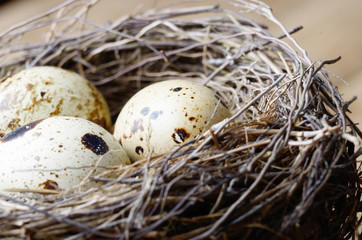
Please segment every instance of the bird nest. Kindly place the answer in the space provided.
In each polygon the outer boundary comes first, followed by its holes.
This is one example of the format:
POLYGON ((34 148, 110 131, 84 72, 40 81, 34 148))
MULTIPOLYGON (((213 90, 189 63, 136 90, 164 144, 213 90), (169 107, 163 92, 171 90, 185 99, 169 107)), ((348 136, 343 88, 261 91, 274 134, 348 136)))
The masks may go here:
POLYGON ((332 83, 323 65, 335 63, 339 58, 321 62, 312 62, 305 51, 291 35, 301 27, 288 31, 273 15, 269 7, 258 1, 229 0, 214 6, 196 5, 189 7, 175 6, 147 11, 130 17, 123 17, 112 23, 101 25, 86 19, 87 13, 93 9, 94 1, 73 0, 9 29, 0 36, 0 56, 1 76, 6 76, 27 67, 41 65, 57 66, 78 72, 98 87, 107 100, 114 120, 125 102, 137 91, 148 84, 169 79, 188 79, 199 82, 215 90, 223 99, 233 114, 230 118, 213 126, 195 139, 163 155, 149 157, 125 167, 111 168, 102 174, 85 180, 102 182, 99 188, 86 189, 81 186, 61 191, 22 193, 33 200, 25 202, 0 194, 0 236, 36 239, 80 239, 84 238, 153 239, 347 239, 358 237, 357 228, 361 221, 361 171, 358 166, 360 131, 347 115, 349 104, 353 101, 344 101, 332 83), (46 29, 45 41, 23 44, 22 37, 37 29, 46 29), (281 35, 273 36, 268 30, 268 24, 280 27, 281 35), (116 173, 117 178, 105 178, 108 172, 116 173), (257 24, 261 17, 267 20, 266 24, 257 24))

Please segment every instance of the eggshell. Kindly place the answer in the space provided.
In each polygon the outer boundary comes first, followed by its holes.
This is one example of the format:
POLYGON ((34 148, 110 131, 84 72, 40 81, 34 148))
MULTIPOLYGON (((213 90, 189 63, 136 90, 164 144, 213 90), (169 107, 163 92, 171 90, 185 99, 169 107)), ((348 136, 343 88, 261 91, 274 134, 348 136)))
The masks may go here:
POLYGON ((183 80, 168 80, 149 85, 137 93, 125 104, 116 121, 115 125, 114 136, 123 146, 132 162, 148 156, 152 149, 154 154, 161 154, 194 138, 212 125, 230 116, 230 112, 224 102, 222 102, 215 92, 207 87, 195 82, 183 80))
MULTIPOLYGON (((89 172, 93 171, 95 164, 99 166, 92 174, 92 176, 104 170, 104 166, 116 166, 130 164, 129 158, 122 147, 112 135, 103 128, 94 123, 81 118, 60 116, 56 116, 36 121, 21 127, 11 132, 0 139, 0 151, 1 155, 0 162, 1 166, 0 171, 0 191, 7 192, 6 189, 64 189, 78 184, 86 177, 89 172)), ((97 186, 94 182, 86 187, 97 186)))
POLYGON ((0 137, 13 130, 27 123, 52 116, 71 116, 84 118, 96 123, 107 129, 110 129, 111 123, 110 113, 106 102, 98 90, 88 81, 77 73, 62 69, 57 67, 45 66, 41 66, 23 70, 13 75, 0 80, 0 137))

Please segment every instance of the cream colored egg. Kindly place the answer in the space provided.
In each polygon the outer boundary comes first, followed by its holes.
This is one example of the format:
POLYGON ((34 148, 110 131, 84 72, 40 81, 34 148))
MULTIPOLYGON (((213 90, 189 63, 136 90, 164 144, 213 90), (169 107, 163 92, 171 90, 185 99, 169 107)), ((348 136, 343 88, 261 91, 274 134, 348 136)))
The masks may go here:
MULTIPOLYGON (((0 192, 7 192, 8 189, 30 189, 34 190, 45 189, 65 189, 77 185, 92 171, 92 176, 102 171, 108 166, 116 166, 130 164, 129 158, 119 143, 108 131, 96 124, 81 118, 61 116, 57 116, 35 121, 21 127, 11 132, 0 139, 0 151, 1 155, 0 162, 1 166, 0 171, 0 192)), ((87 187, 97 186, 94 182, 91 182, 87 187)))
POLYGON ((107 105, 104 99, 98 90, 88 81, 76 73, 56 67, 44 66, 39 67, 35 67, 23 70, 15 74, 0 80, 0 137, 13 130, 27 123, 52 116, 72 116, 84 118, 96 123, 109 130, 111 125, 110 113, 107 105))
POLYGON ((183 80, 168 80, 149 85, 134 95, 126 104, 120 113, 116 121, 114 135, 123 146, 132 162, 148 156, 151 151, 155 154, 161 154, 194 138, 214 124, 230 116, 230 112, 224 103, 220 99, 215 92, 207 87, 195 82, 183 80))

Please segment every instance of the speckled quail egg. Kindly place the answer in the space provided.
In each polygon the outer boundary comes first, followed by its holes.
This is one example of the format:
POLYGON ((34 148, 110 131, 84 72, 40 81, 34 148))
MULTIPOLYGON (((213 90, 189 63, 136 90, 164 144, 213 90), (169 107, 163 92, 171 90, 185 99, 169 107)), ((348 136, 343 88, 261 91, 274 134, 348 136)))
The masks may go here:
POLYGON ((106 102, 99 91, 88 81, 77 73, 56 67, 46 66, 39 66, 26 69, 15 74, 0 80, 0 137, 13 130, 27 123, 52 116, 72 116, 84 118, 96 123, 109 130, 111 125, 111 119, 109 110, 106 102))
POLYGON ((230 112, 225 104, 214 91, 207 87, 196 82, 184 80, 168 80, 149 85, 135 94, 125 105, 121 111, 116 121, 115 125, 114 136, 123 146, 132 162, 148 156, 151 151, 155 154, 161 154, 166 152, 175 147, 195 138, 206 129, 215 124, 230 116, 230 112))
MULTIPOLYGON (((85 119, 75 117, 57 116, 31 122, 9 133, 0 139, 0 151, 1 155, 0 160, 0 192, 6 193, 10 189, 29 189, 33 190, 46 189, 65 189, 77 185, 92 171, 92 175, 99 173, 108 166, 122 166, 130 163, 128 156, 113 135, 98 125, 85 119)), ((98 186, 93 180, 86 187, 98 186)))

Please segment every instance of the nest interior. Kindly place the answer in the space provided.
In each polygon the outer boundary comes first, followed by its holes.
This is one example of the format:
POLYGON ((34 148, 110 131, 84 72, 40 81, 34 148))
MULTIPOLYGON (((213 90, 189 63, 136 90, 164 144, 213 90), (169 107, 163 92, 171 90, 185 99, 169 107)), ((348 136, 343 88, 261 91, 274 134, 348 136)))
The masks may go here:
POLYGON ((332 83, 323 65, 335 63, 339 58, 316 63, 310 60, 306 52, 291 35, 301 27, 288 31, 272 14, 271 9, 262 2, 230 0, 214 6, 174 7, 147 11, 131 17, 123 17, 108 25, 100 25, 85 18, 96 1, 73 0, 12 28, 0 35, 0 75, 6 76, 27 67, 42 65, 58 66, 80 73, 99 88, 107 100, 114 120, 125 102, 137 91, 148 84, 169 79, 185 79, 197 81, 215 90, 224 100, 233 114, 230 118, 214 126, 196 139, 164 155, 151 157, 125 167, 109 170, 120 177, 112 180, 101 175, 87 180, 104 182, 100 189, 75 188, 49 195, 23 193, 34 201, 27 203, 0 194, 0 236, 39 239, 65 238, 70 239, 95 238, 138 239, 142 238, 187 239, 349 239, 358 237, 357 228, 361 221, 361 171, 356 162, 362 150, 358 148, 362 134, 347 114, 351 101, 345 101, 332 83), (46 39, 42 42, 27 44, 20 42, 23 35, 40 28, 47 28, 46 39), (282 33, 276 37, 270 34, 266 26, 244 16, 246 14, 264 18, 280 27, 282 33))

